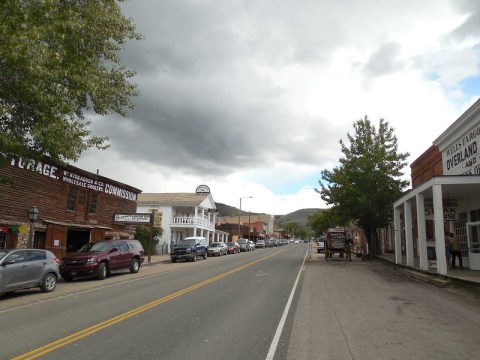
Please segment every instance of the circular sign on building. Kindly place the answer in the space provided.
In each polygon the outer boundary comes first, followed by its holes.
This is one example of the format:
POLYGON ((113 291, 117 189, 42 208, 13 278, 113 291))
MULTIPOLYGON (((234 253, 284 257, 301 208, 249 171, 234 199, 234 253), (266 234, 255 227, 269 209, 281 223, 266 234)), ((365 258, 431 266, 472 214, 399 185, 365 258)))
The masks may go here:
POLYGON ((199 185, 196 189, 195 193, 210 193, 210 189, 209 188, 207 185, 199 185))

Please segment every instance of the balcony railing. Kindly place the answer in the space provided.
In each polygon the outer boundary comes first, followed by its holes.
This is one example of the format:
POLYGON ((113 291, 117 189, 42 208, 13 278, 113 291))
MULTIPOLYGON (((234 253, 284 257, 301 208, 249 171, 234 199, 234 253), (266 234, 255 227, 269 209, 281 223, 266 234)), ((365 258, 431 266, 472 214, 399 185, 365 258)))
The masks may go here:
POLYGON ((172 217, 171 224, 171 225, 188 226, 200 226, 208 228, 215 228, 215 225, 213 221, 207 217, 198 216, 196 217, 187 217, 180 216, 178 217, 172 217))

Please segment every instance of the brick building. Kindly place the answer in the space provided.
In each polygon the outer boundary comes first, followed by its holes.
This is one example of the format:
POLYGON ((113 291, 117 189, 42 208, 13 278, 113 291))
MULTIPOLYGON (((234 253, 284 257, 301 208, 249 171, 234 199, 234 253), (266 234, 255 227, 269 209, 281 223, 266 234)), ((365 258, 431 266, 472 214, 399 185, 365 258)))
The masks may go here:
POLYGON ((0 184, 0 248, 27 248, 31 225, 33 225, 33 247, 51 250, 59 257, 79 249, 85 242, 108 238, 131 238, 135 228, 130 226, 114 223, 115 213, 135 213, 137 196, 141 190, 96 174, 91 173, 69 165, 57 165, 48 158, 35 162, 16 157, 7 165, 0 167, 0 176, 14 180, 15 184, 11 185, 0 184), (39 209, 39 218, 31 224, 26 212, 34 206, 39 209))

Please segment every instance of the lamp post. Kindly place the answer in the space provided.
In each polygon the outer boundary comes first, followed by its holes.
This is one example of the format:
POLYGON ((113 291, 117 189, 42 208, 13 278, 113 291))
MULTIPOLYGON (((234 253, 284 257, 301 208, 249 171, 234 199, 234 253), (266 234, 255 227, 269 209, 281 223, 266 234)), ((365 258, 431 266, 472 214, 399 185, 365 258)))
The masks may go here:
POLYGON ((252 198, 252 196, 248 196, 244 197, 240 197, 240 205, 239 209, 238 226, 237 232, 238 240, 240 237, 240 225, 241 213, 242 203, 242 199, 252 198))
POLYGON ((33 247, 34 229, 34 223, 38 218, 40 211, 38 207, 34 206, 28 210, 27 213, 28 217, 30 221, 30 228, 28 242, 27 246, 28 248, 32 248, 33 247))

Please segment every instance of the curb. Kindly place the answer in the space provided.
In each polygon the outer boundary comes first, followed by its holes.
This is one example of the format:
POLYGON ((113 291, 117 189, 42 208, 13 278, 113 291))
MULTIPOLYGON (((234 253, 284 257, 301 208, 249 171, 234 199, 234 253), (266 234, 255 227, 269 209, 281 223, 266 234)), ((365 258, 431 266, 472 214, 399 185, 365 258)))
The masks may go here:
POLYGON ((435 275, 431 275, 416 271, 417 270, 405 269, 400 269, 400 272, 406 275, 431 284, 443 288, 452 282, 449 280, 440 278, 435 275))
POLYGON ((394 266, 396 270, 403 274, 408 276, 431 284, 439 287, 443 288, 450 284, 451 284, 451 280, 439 277, 438 275, 422 272, 423 271, 413 269, 404 265, 396 264, 384 258, 380 257, 376 257, 376 259, 384 261, 384 262, 394 266))

